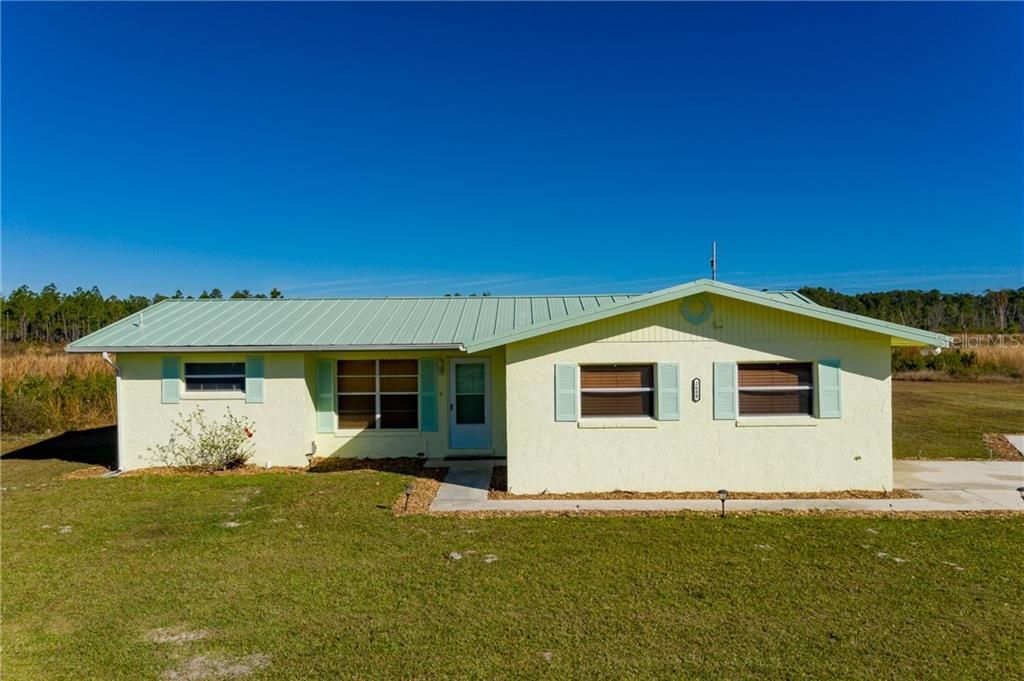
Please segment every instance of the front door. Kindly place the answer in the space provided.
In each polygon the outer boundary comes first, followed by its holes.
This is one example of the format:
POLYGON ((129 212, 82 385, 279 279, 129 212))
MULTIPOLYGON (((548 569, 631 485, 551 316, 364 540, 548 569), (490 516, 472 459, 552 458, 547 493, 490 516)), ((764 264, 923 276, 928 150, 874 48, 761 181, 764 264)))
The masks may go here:
POLYGON ((452 449, 486 449, 491 447, 490 386, 489 359, 451 359, 449 394, 450 398, 449 421, 450 443, 452 449))

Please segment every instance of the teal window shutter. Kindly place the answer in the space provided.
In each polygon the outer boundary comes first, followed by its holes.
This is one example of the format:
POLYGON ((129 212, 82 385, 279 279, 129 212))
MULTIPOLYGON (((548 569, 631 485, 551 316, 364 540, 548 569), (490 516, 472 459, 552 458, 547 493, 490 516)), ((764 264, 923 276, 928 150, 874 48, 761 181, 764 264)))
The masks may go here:
POLYGON ((816 388, 818 395, 818 418, 839 418, 841 414, 841 365, 839 359, 827 359, 818 361, 818 380, 816 388))
POLYGON ((248 403, 263 403, 264 399, 264 356, 254 355, 245 357, 245 401, 248 403))
POLYGON ((438 432, 437 393, 436 361, 432 359, 421 359, 419 363, 419 393, 420 415, 420 431, 425 432, 438 432))
POLYGON ((318 360, 316 364, 316 397, 317 419, 317 433, 334 433, 337 421, 334 407, 335 403, 335 362, 331 360, 318 360))
POLYGON ((657 420, 668 421, 680 421, 679 365, 674 363, 658 363, 656 378, 656 402, 655 411, 657 420))
POLYGON ((577 422, 577 364, 555 364, 555 421, 577 422))
POLYGON ((178 368, 180 363, 177 357, 161 357, 160 362, 160 401, 166 405, 177 405, 180 396, 181 386, 181 374, 178 368))
POLYGON ((737 416, 737 366, 735 362, 715 362, 713 366, 713 419, 718 420, 735 420, 737 416))
POLYGON ((161 403, 168 404, 175 404, 179 403, 180 383, 180 371, 179 366, 180 362, 178 357, 163 357, 161 360, 161 403))

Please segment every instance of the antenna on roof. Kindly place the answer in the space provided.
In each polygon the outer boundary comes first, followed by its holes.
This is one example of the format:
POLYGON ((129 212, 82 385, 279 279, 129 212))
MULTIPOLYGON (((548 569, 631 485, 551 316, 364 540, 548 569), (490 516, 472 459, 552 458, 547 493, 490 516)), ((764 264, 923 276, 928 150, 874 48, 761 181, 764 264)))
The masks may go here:
POLYGON ((711 277, 713 281, 717 281, 717 245, 714 240, 712 243, 712 253, 710 261, 711 271, 711 277))

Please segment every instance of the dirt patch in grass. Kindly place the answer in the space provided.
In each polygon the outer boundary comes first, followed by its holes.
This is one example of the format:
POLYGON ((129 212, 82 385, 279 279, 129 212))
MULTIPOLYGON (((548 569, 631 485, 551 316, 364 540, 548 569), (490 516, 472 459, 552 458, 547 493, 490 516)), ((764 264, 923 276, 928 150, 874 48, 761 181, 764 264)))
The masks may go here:
POLYGON ((180 626, 154 629, 149 632, 146 638, 151 642, 164 644, 165 643, 179 645, 205 639, 210 636, 210 632, 206 630, 189 630, 184 627, 180 626))
POLYGON ((91 466, 72 470, 62 475, 61 479, 69 480, 99 478, 106 473, 111 472, 106 467, 100 466, 91 466))
MULTIPOLYGON (((638 499, 694 500, 719 499, 716 491, 670 492, 641 492, 619 491, 588 493, 574 493, 512 494, 507 491, 507 466, 493 468, 488 498, 494 500, 595 500, 602 499, 619 500, 638 499)), ((887 491, 865 490, 847 490, 835 492, 805 492, 785 493, 729 492, 729 500, 743 499, 760 500, 785 499, 899 499, 918 498, 917 494, 905 489, 894 489, 887 491)))
POLYGON ((270 661, 269 655, 257 654, 235 658, 211 654, 195 656, 189 659, 179 668, 168 670, 164 673, 163 678, 180 681, 198 681, 208 679, 224 679, 243 678, 267 666, 270 661))
POLYGON ((1022 455, 1006 438, 1003 434, 993 433, 983 433, 983 442, 995 458, 1010 460, 1022 460, 1022 455))

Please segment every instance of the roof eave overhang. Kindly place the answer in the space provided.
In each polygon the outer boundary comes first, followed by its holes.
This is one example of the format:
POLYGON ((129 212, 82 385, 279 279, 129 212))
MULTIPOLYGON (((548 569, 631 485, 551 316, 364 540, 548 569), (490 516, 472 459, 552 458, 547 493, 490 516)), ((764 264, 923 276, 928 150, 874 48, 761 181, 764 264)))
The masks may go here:
POLYGON ((455 351, 466 352, 465 346, 459 342, 451 344, 389 344, 311 345, 244 345, 222 346, 76 346, 72 343, 64 348, 66 352, 79 354, 109 352, 114 353, 152 353, 171 354, 190 353, 291 352, 331 352, 354 351, 455 351))

